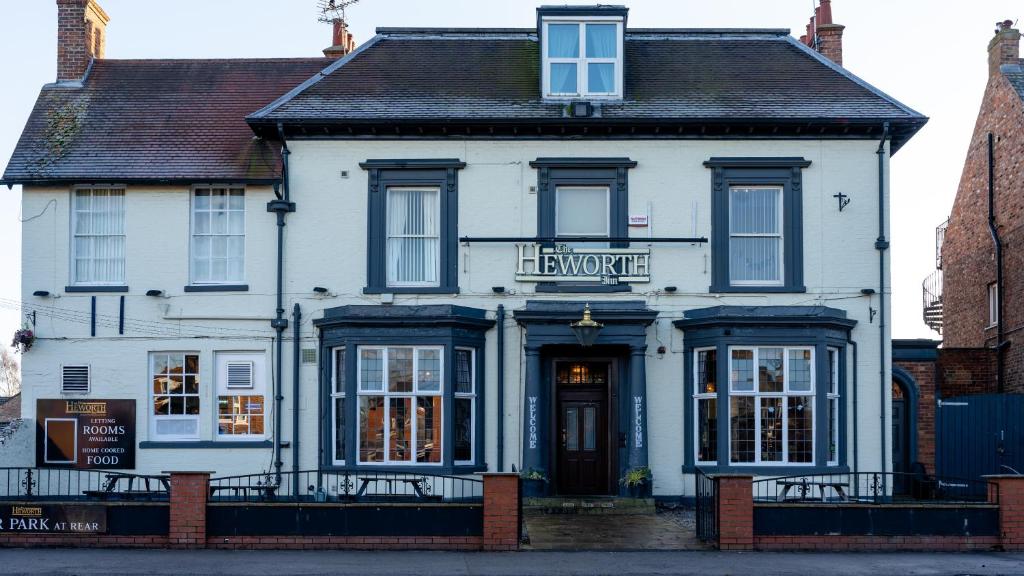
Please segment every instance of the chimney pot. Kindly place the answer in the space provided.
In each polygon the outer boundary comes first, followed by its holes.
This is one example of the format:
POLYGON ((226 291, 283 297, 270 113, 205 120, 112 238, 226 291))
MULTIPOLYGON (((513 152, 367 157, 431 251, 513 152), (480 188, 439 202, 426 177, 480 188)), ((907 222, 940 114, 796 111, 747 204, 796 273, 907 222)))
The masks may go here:
POLYGON ((1020 64, 1020 31, 1014 28, 1012 20, 1005 20, 998 23, 995 35, 990 42, 988 47, 989 57, 989 68, 990 78, 1000 73, 1000 67, 1004 64, 1020 64))
POLYGON ((814 8, 814 13, 807 25, 805 35, 800 37, 800 42, 810 47, 842 67, 842 38, 845 27, 841 25, 833 23, 831 7, 831 0, 820 0, 820 4, 814 8))
POLYGON ((327 58, 340 58, 350 53, 354 50, 355 44, 352 34, 347 29, 347 24, 344 20, 338 19, 332 20, 332 45, 322 51, 327 58))

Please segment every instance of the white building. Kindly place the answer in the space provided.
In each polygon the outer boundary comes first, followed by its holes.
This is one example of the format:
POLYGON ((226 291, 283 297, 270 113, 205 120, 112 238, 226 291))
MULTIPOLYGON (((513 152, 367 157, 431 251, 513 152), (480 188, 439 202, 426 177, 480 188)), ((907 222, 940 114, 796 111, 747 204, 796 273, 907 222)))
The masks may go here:
POLYGON ((694 467, 762 475, 890 470, 886 419, 890 391, 888 214, 890 158, 927 120, 780 30, 630 29, 625 7, 542 7, 536 29, 387 29, 339 60, 106 61, 101 56, 105 17, 93 2, 58 0, 63 27, 77 28, 88 67, 62 61, 60 81, 44 88, 2 182, 23 187, 23 300, 39 339, 24 357, 24 417, 36 418, 37 400, 135 400, 134 470, 146 473, 185 468, 215 471, 217 476, 284 470, 336 469, 456 474, 513 469, 539 473, 556 494, 619 494, 624 473, 649 465, 656 497, 692 496, 694 467), (588 347, 573 328, 587 304, 601 327, 588 347), (88 384, 74 378, 76 366, 88 366, 88 384))

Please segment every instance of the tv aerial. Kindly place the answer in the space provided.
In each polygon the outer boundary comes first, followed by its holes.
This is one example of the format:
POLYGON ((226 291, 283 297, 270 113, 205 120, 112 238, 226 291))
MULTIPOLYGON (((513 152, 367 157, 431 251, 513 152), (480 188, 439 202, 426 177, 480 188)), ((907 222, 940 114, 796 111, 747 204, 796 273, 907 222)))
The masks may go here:
POLYGON ((320 15, 317 20, 324 23, 332 23, 339 20, 347 22, 345 15, 345 9, 350 6, 356 4, 360 0, 318 0, 318 6, 320 11, 320 15))

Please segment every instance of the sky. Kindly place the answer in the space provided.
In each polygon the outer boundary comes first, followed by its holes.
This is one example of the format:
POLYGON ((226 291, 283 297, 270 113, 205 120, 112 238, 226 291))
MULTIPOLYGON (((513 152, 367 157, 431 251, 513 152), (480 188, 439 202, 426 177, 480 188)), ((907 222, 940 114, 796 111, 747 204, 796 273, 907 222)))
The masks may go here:
MULTIPOLYGON (((1018 0, 975 0, 967 4, 926 0, 833 0, 834 22, 845 25, 844 67, 929 118, 928 125, 893 157, 891 166, 892 216, 893 337, 899 338, 938 338, 921 320, 921 281, 934 270, 934 229, 948 217, 987 77, 987 44, 998 21, 1024 16, 1024 4, 1018 0)), ((331 40, 331 26, 317 22, 316 0, 99 0, 111 19, 107 32, 107 58, 197 58, 296 57, 319 55, 331 40)), ((0 43, 0 166, 6 166, 41 85, 54 80, 56 65, 56 3, 52 0, 0 0, 5 25, 0 43)), ((357 43, 368 41, 377 26, 535 27, 535 6, 546 2, 521 0, 361 0, 346 12, 357 43)), ((812 12, 813 0, 616 0, 629 6, 630 27, 757 27, 790 28, 799 36, 812 12)), ((11 190, 0 188, 0 345, 6 345, 24 319, 9 303, 20 300, 20 225, 21 215, 19 186, 11 190)), ((842 257, 842 246, 836 246, 837 257, 842 257)))

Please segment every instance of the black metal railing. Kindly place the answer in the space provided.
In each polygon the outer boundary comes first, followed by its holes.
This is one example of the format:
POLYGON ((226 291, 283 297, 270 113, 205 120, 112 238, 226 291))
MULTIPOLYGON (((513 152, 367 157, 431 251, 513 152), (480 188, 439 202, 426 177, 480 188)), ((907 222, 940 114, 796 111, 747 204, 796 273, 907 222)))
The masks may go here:
POLYGON ((696 488, 695 515, 697 537, 704 542, 717 542, 718 534, 717 510, 718 506, 718 486, 714 479, 698 468, 695 475, 696 488))
POLYGON ((407 502, 479 503, 483 501, 483 483, 481 479, 456 476, 393 472, 310 471, 277 473, 272 472, 215 478, 210 480, 210 497, 212 501, 232 502, 407 502))
POLYGON ((115 471, 67 469, 55 468, 8 467, 0 469, 0 500, 37 501, 52 500, 168 500, 170 492, 169 476, 129 474, 115 471))
POLYGON ((833 504, 860 503, 882 504, 947 503, 982 504, 997 502, 998 496, 994 491, 995 487, 984 480, 943 478, 911 473, 873 472, 810 474, 759 479, 753 482, 753 501, 778 503, 787 502, 833 504))

